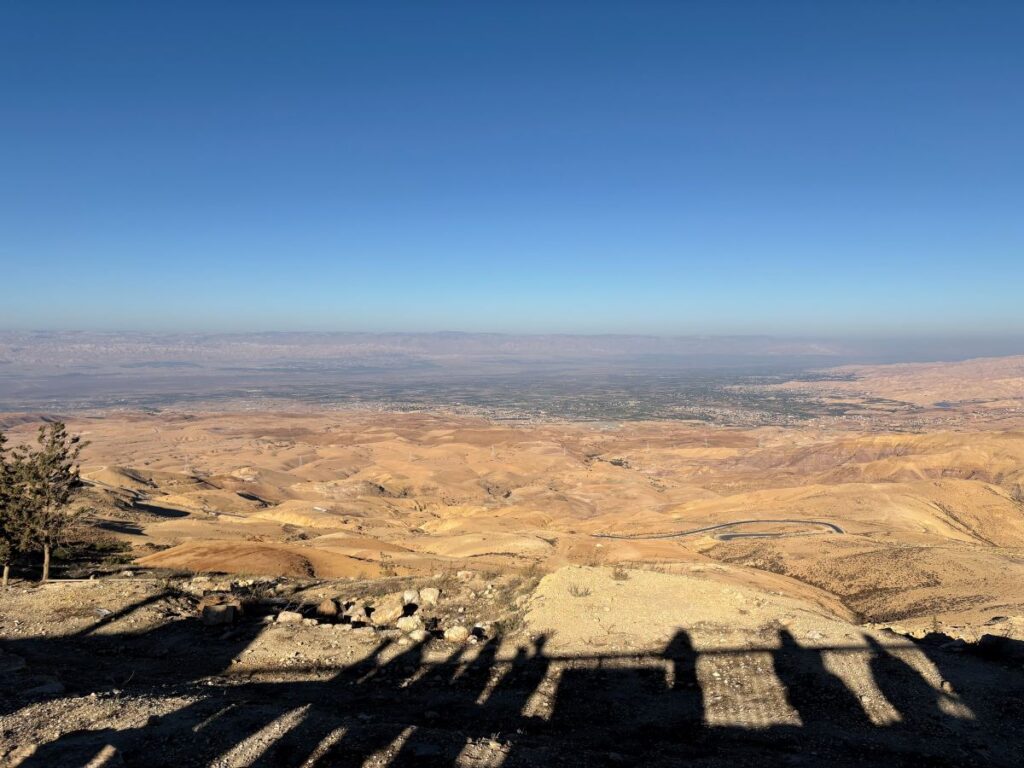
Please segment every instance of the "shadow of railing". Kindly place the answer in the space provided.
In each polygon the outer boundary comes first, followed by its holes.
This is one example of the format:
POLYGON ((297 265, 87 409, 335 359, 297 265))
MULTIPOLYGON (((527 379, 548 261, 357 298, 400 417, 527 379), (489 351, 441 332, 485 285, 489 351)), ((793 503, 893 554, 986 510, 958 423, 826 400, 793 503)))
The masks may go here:
POLYGON ((40 746, 22 763, 26 766, 84 765, 112 747, 127 766, 350 766, 379 758, 379 764, 428 766, 483 765, 731 765, 739 763, 863 765, 865 754, 875 763, 946 766, 1019 764, 1022 742, 1011 719, 1021 714, 1022 672, 930 648, 884 646, 870 636, 845 646, 806 647, 783 629, 774 645, 696 650, 687 632, 679 630, 660 653, 553 654, 544 635, 513 649, 491 641, 441 654, 429 643, 404 646, 382 641, 362 659, 344 666, 232 664, 262 629, 255 621, 222 635, 187 619, 138 633, 82 633, 65 639, 5 641, 2 649, 59 664, 71 695, 106 688, 104 669, 132 667, 132 677, 117 695, 167 699, 183 695, 192 702, 132 728, 79 729, 40 746), (951 691, 935 683, 952 680, 951 691))

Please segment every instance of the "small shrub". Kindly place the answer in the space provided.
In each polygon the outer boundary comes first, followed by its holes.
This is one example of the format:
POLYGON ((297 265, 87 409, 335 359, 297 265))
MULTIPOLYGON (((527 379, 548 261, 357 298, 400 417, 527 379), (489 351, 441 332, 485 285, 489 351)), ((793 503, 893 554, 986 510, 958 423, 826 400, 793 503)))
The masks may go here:
POLYGON ((579 598, 589 596, 592 591, 589 587, 576 583, 569 584, 568 590, 571 596, 579 598))
POLYGON ((621 565, 616 565, 612 572, 612 579, 616 581, 625 581, 629 580, 630 576, 627 570, 621 565))

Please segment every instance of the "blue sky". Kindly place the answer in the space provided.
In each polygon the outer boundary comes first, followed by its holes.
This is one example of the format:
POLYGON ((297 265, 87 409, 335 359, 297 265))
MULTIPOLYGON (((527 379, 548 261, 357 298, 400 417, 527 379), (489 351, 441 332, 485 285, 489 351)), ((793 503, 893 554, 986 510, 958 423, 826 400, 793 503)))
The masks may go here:
POLYGON ((832 335, 997 334, 1024 332, 1024 5, 1018 2, 411 2, 48 2, 8 0, 0 10, 0 327, 174 330, 475 330, 525 332, 763 333, 832 335))

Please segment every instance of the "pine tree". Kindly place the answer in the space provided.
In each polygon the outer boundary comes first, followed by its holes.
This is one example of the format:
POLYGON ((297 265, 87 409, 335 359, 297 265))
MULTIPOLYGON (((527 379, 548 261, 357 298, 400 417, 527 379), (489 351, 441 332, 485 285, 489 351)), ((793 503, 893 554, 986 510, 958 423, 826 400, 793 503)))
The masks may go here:
POLYGON ((17 550, 17 535, 15 514, 16 492, 14 480, 14 470, 8 459, 8 452, 6 448, 7 437, 0 431, 0 560, 3 570, 0 588, 6 590, 8 584, 11 564, 17 550))
POLYGON ((68 507, 80 487, 78 459, 84 445, 78 436, 70 435, 62 422, 52 422, 40 428, 38 435, 38 448, 22 448, 14 452, 14 468, 15 482, 23 509, 18 517, 22 519, 24 537, 31 545, 41 548, 43 553, 42 582, 48 581, 52 549, 63 542, 74 521, 74 516, 68 507))

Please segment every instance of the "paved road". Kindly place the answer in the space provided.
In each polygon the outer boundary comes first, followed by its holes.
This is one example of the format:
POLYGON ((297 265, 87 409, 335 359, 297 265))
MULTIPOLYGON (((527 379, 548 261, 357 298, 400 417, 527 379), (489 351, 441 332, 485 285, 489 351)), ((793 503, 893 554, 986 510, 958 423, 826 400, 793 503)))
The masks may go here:
MULTIPOLYGON (((629 534, 597 533, 592 535, 598 538, 637 540, 666 539, 693 535, 735 526, 751 524, 777 523, 800 524, 824 527, 834 533, 842 534, 846 532, 836 524, 822 521, 799 519, 751 519, 730 522, 678 532, 651 534, 629 534)), ((743 537, 770 536, 786 535, 784 534, 731 534, 729 538, 743 537)))

